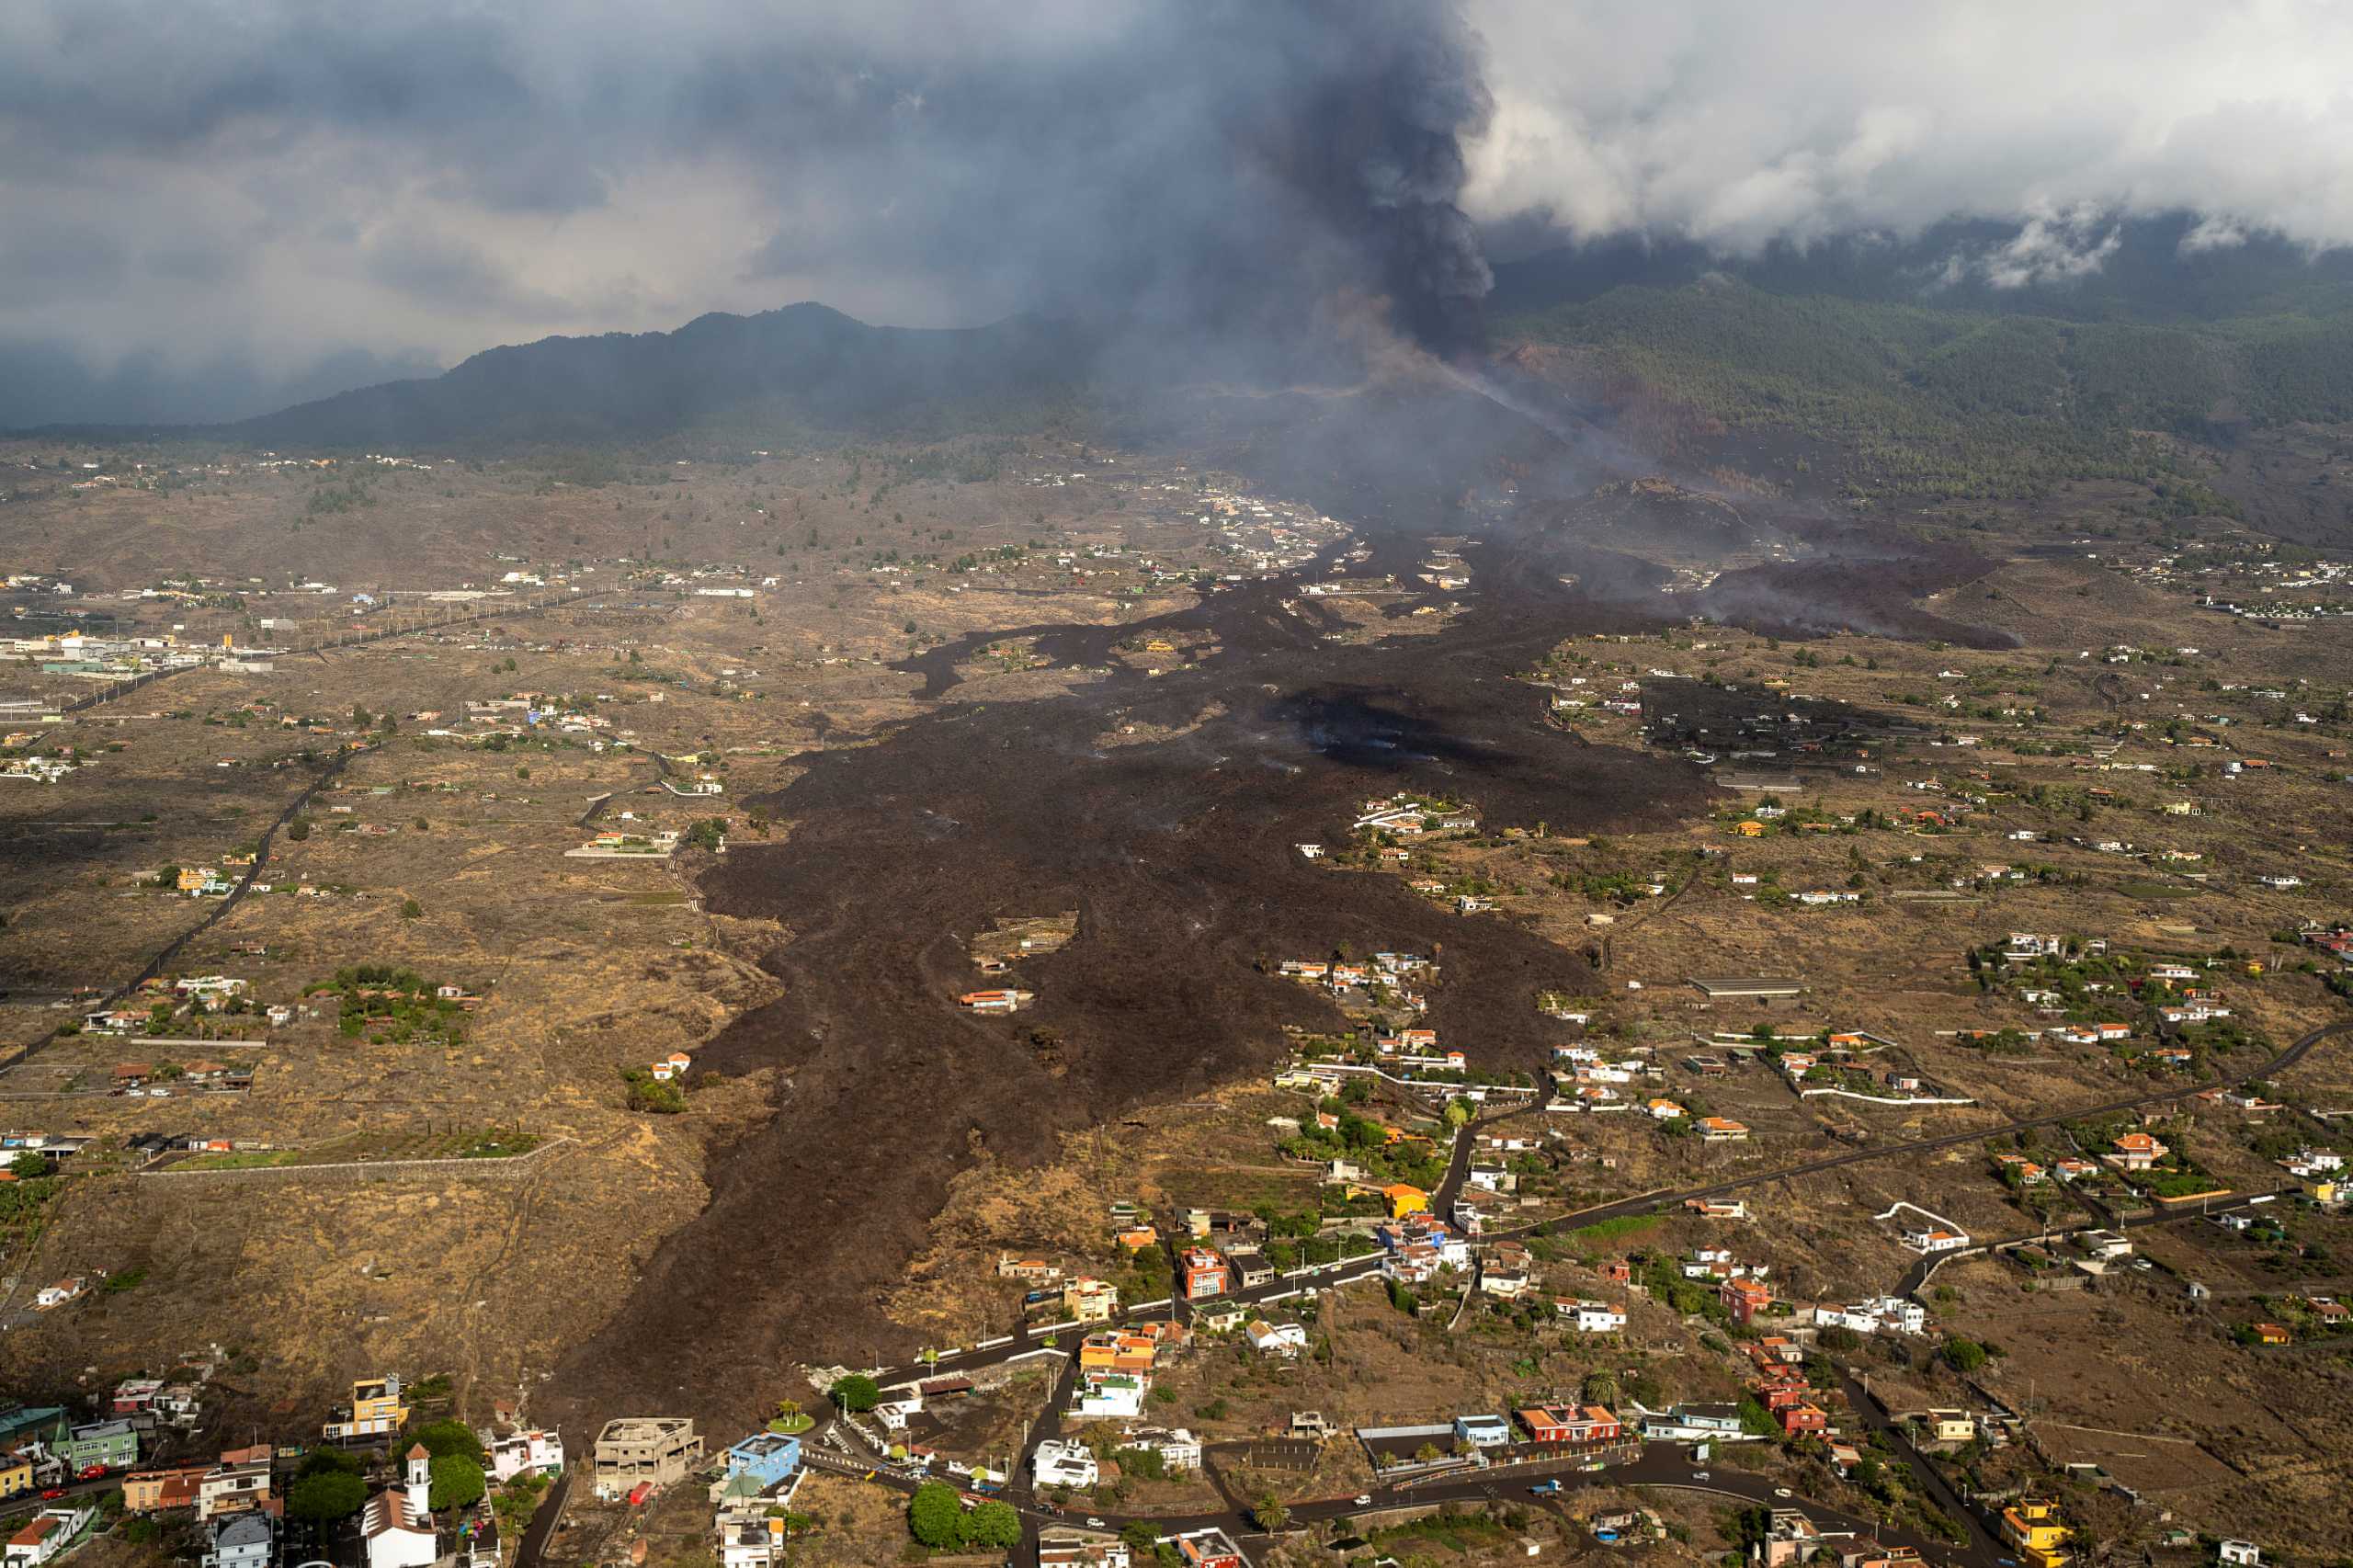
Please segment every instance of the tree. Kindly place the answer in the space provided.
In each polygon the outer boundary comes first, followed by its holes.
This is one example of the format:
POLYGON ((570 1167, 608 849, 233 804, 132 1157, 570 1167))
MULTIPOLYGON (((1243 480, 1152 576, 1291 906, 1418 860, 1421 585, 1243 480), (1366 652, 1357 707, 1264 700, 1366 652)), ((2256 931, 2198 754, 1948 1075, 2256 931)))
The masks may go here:
POLYGON ((366 1503, 367 1488, 364 1480, 357 1473, 329 1470, 296 1480, 287 1493, 287 1508, 294 1517, 317 1523, 328 1523, 356 1514, 366 1503))
POLYGON ((49 1175, 47 1161, 39 1153, 28 1152, 16 1155, 7 1167, 12 1175, 20 1179, 38 1179, 49 1175))
POLYGON ((1130 1548, 1131 1554, 1147 1555, 1152 1553, 1158 1540, 1158 1534, 1151 1524, 1140 1520, 1130 1522, 1120 1533, 1120 1540, 1130 1548))
POLYGON ((423 912, 419 903, 412 898, 404 901, 401 910, 401 917, 405 920, 414 920, 421 917, 423 912))
POLYGON ((1261 1529, 1270 1534, 1282 1532, 1289 1521, 1288 1509, 1271 1489, 1261 1494, 1252 1507, 1252 1517, 1261 1529))
POLYGON ((835 1382, 830 1390, 831 1396, 841 1409, 852 1415, 870 1411, 880 1403, 881 1393, 880 1387, 871 1377, 861 1373, 848 1375, 835 1382))
POLYGON ((298 842, 305 840, 311 835, 313 828, 312 821, 306 816, 297 815, 289 822, 287 829, 289 839, 298 842))
POLYGON ((907 1515, 910 1530, 916 1541, 929 1549, 952 1548, 964 1543, 966 1521, 957 1492, 944 1483, 934 1482, 921 1484, 910 1499, 907 1515))
POLYGON ((1961 1337, 1948 1339, 1942 1348, 1943 1358, 1956 1370, 1966 1376, 1982 1369, 1989 1357, 1986 1349, 1975 1341, 1961 1337))
POLYGON ((1620 1398, 1620 1385, 1616 1374, 1604 1370, 1597 1370, 1590 1373, 1584 1379, 1581 1391, 1584 1401, 1588 1403, 1613 1407, 1620 1398))
POLYGON ((463 1422, 453 1418, 444 1417, 420 1426, 414 1432, 414 1441, 425 1447, 431 1457, 438 1458, 451 1455, 461 1455, 480 1465, 486 1460, 486 1454, 475 1432, 463 1422))
POLYGON ((963 1521, 965 1540, 972 1545, 1007 1550, 1018 1544, 1022 1534, 1022 1525, 1019 1516, 1009 1504, 993 1500, 977 1505, 963 1521))
POLYGON ((485 1492, 485 1478, 482 1466, 467 1455, 453 1452, 432 1459, 429 1469, 428 1506, 436 1511, 470 1506, 481 1500, 485 1492))

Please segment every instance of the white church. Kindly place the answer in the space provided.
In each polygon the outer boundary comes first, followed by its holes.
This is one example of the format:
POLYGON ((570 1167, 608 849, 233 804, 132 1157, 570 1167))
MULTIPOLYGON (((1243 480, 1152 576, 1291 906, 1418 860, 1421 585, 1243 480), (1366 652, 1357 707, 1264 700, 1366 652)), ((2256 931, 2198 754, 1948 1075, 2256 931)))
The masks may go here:
POLYGON ((430 1455, 421 1443, 412 1447, 405 1456, 405 1486, 379 1493, 367 1503, 362 1522, 368 1568, 431 1568, 440 1555, 429 1508, 430 1455))

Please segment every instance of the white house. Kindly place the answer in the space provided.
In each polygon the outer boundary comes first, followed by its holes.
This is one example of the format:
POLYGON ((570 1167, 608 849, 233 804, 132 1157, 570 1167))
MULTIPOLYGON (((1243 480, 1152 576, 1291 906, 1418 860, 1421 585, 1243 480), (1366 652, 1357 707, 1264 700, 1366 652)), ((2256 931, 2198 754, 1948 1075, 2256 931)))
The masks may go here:
POLYGON ((492 1475, 501 1484, 521 1474, 535 1472, 560 1474, 565 1466, 564 1454, 560 1434, 552 1431, 532 1431, 517 1433, 492 1443, 489 1448, 492 1475))
POLYGON ((1130 1374, 1098 1372, 1088 1374, 1079 1389, 1072 1412, 1074 1416, 1131 1419, 1141 1415, 1147 1385, 1143 1378, 1130 1374))
POLYGON ((41 1509, 10 1536, 0 1560, 8 1568, 36 1568, 57 1555, 79 1537, 94 1513, 94 1508, 74 1502, 63 1506, 41 1509))
POLYGON ((1083 1442, 1051 1439, 1040 1443, 1033 1458, 1033 1485, 1040 1487, 1062 1486, 1081 1489, 1092 1487, 1098 1478, 1098 1466, 1091 1451, 1083 1442))
POLYGON ((1817 1326, 1838 1326, 1862 1333, 1898 1333, 1916 1336, 1926 1333, 1927 1311, 1917 1303, 1902 1298, 1882 1295, 1850 1305, 1818 1304, 1813 1310, 1813 1320, 1817 1326))
POLYGON ((1308 1340, 1304 1326, 1295 1323, 1271 1324, 1264 1320, 1253 1320, 1245 1325, 1245 1334, 1253 1348, 1260 1353, 1287 1358, 1295 1357, 1307 1347, 1308 1340))
POLYGON ((1578 1333, 1618 1333, 1623 1331, 1627 1324, 1627 1314, 1623 1308, 1604 1301, 1567 1299, 1562 1299, 1555 1301, 1556 1311, 1560 1315, 1571 1318, 1578 1333))
POLYGON ((200 1559, 200 1568, 271 1568, 275 1544, 275 1521, 269 1514, 257 1510, 222 1517, 214 1521, 209 1548, 200 1559))
POLYGON ((1967 1234, 1940 1226, 1923 1226, 1905 1230, 1903 1236, 1904 1245, 1925 1256, 1966 1249, 1971 1244, 1967 1234))
POLYGON ((1137 1428, 1122 1436, 1119 1447, 1151 1450, 1158 1454, 1166 1469, 1172 1471, 1199 1471, 1201 1463, 1201 1443, 1188 1428, 1137 1428))

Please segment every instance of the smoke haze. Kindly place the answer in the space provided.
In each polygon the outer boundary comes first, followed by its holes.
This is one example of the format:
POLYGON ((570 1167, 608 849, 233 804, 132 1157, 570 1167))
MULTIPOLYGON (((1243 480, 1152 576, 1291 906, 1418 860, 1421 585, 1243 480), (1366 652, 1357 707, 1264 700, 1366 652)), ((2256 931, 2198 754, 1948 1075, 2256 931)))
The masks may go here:
POLYGON ((2313 247, 2353 242, 2353 108, 2336 67, 2353 53, 2353 17, 2302 0, 2106 11, 1983 0, 1916 9, 1799 0, 1770 7, 1504 0, 873 0, 864 5, 418 0, 400 6, 324 8, 301 0, 30 0, 0 12, 0 183, 13 220, 0 244, 0 421, 226 417, 542 335, 670 327, 710 309, 752 312, 806 298, 897 324, 969 324, 1034 310, 1228 345, 1279 342, 1344 297, 1382 299, 1394 327, 1443 353, 1477 346, 1489 274, 1482 236, 1510 233, 1523 244, 1640 235, 1741 253, 1773 243, 1919 231, 1956 216, 2007 224, 2004 238, 1944 258, 1951 277, 2002 290, 2063 286, 2107 266, 2120 219, 2188 210, 2205 251, 2270 233, 2313 247))

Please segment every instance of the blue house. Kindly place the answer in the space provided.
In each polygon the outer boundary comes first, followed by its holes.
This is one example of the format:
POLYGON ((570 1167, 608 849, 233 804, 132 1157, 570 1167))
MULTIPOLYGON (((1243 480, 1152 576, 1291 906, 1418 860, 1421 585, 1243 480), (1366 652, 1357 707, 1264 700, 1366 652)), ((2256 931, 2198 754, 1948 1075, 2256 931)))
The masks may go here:
POLYGON ((1506 1446, 1513 1440, 1510 1426, 1502 1416, 1492 1415, 1469 1415, 1457 1416, 1452 1424, 1457 1439, 1483 1449, 1506 1446))
POLYGON ((725 1450, 725 1461, 731 1483, 740 1476, 751 1479, 762 1494, 772 1490, 790 1479, 801 1465, 801 1445, 797 1437, 764 1432, 747 1437, 725 1450))

